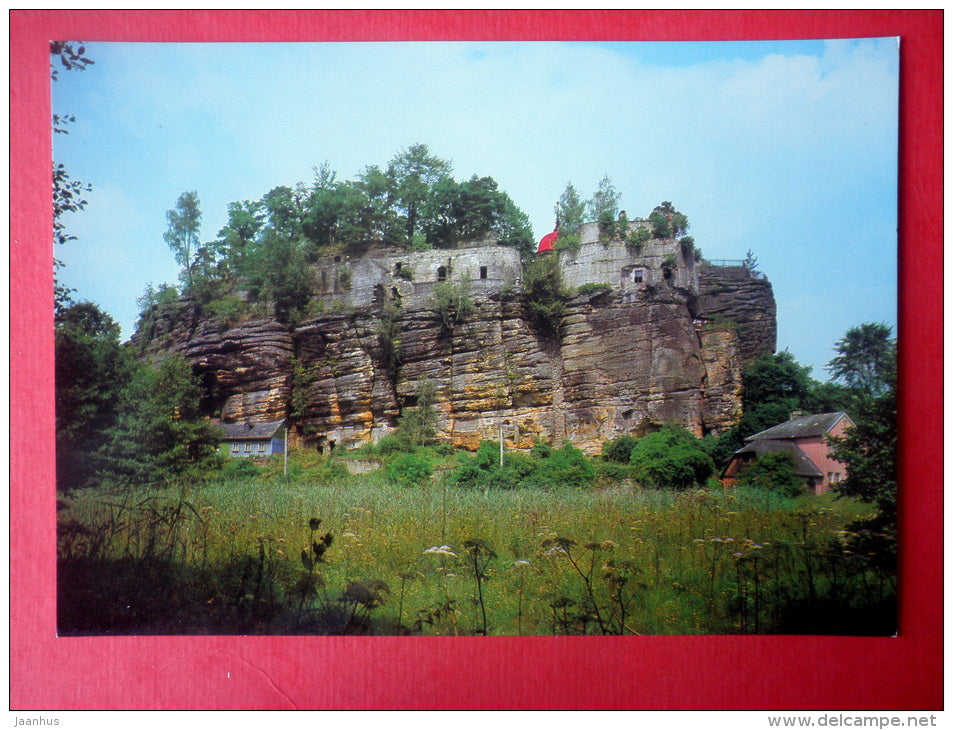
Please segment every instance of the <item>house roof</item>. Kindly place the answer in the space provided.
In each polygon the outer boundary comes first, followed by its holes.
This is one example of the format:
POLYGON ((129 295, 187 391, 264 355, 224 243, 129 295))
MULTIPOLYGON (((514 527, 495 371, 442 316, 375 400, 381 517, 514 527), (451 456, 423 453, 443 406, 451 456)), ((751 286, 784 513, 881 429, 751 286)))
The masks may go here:
POLYGON ((284 424, 284 419, 279 421, 263 422, 249 422, 229 423, 221 424, 225 432, 225 436, 223 440, 227 441, 240 440, 265 440, 273 438, 284 424))
POLYGON ((758 457, 768 453, 786 452, 791 455, 798 475, 805 477, 823 477, 823 473, 818 468, 800 448, 797 444, 790 440, 758 439, 751 442, 735 452, 735 456, 747 453, 752 453, 758 457))
POLYGON ((785 422, 747 437, 746 441, 781 439, 791 439, 821 436, 827 433, 843 418, 849 418, 843 411, 830 413, 799 416, 792 418, 785 422))

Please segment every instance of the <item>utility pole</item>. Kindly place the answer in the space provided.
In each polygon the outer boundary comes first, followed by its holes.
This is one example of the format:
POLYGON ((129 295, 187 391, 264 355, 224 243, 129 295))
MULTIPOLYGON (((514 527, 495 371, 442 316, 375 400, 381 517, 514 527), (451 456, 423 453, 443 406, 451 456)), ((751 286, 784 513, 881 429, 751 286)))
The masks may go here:
POLYGON ((499 429, 500 451, 500 468, 503 468, 504 464, 504 447, 503 424, 502 417, 499 422, 499 429))
POLYGON ((287 425, 285 425, 284 432, 284 443, 283 447, 284 457, 284 476, 287 480, 288 472, 288 461, 289 439, 289 431, 287 425))

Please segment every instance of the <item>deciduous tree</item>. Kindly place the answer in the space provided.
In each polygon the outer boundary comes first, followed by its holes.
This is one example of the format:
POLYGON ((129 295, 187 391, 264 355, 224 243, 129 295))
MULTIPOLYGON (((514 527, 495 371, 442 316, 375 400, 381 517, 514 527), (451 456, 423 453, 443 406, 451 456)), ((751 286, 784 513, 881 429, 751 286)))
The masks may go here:
POLYGON ((166 212, 168 228, 163 238, 173 252, 176 261, 182 268, 182 280, 188 292, 192 292, 194 281, 195 257, 200 247, 200 229, 202 213, 197 193, 193 191, 182 192, 177 201, 175 208, 166 212))

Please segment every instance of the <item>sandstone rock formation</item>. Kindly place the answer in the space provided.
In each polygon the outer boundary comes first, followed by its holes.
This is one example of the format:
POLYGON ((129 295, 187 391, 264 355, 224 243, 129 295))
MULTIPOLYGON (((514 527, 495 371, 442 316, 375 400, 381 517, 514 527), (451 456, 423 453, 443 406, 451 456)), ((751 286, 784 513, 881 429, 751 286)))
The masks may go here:
MULTIPOLYGON (((556 445, 566 438, 589 453, 598 453, 604 441, 623 433, 641 434, 667 422, 680 423, 699 435, 728 429, 740 415, 741 367, 761 353, 775 348, 775 305, 769 281, 741 267, 721 267, 679 256, 677 276, 671 277, 657 263, 678 248, 674 241, 661 242, 633 263, 633 252, 600 244, 574 259, 573 283, 584 277, 586 256, 599 286, 568 301, 561 338, 538 331, 514 282, 486 276, 494 252, 490 246, 450 261, 461 270, 468 262, 484 275, 473 292, 473 310, 448 326, 432 302, 435 272, 420 266, 411 282, 404 267, 414 265, 413 254, 374 267, 383 277, 377 284, 361 273, 360 301, 348 301, 337 286, 324 311, 289 328, 271 317, 254 318, 232 326, 188 317, 186 302, 155 320, 148 335, 135 338, 144 357, 156 358, 175 351, 187 357, 206 387, 208 414, 227 422, 289 419, 299 444, 316 448, 344 448, 374 441, 394 429, 403 409, 414 406, 417 384, 427 378, 436 388, 439 436, 448 443, 471 449, 502 432, 509 446, 528 449, 539 439, 556 445)), ((507 276, 515 269, 507 249, 507 276)), ((440 262, 429 251, 426 266, 440 262)))

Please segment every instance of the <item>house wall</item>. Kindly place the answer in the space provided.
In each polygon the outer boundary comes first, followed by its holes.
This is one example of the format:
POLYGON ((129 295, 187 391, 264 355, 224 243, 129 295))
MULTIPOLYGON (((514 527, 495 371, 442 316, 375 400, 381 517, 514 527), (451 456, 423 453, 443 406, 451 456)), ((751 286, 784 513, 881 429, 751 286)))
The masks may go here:
POLYGON ((228 442, 229 456, 237 458, 251 458, 260 457, 268 455, 268 442, 261 440, 249 440, 245 441, 236 441, 228 442))
POLYGON ((283 440, 280 436, 269 440, 261 439, 251 439, 243 441, 232 441, 226 443, 229 456, 237 458, 254 458, 267 456, 273 454, 280 454, 284 453, 283 440))
MULTIPOLYGON (((846 470, 844 465, 830 457, 830 450, 826 436, 820 436, 795 440, 798 445, 824 475, 821 482, 815 486, 815 494, 821 494, 829 491, 832 485, 846 477, 846 470)), ((827 436, 844 436, 846 428, 853 424, 848 418, 841 418, 829 432, 827 436)))

